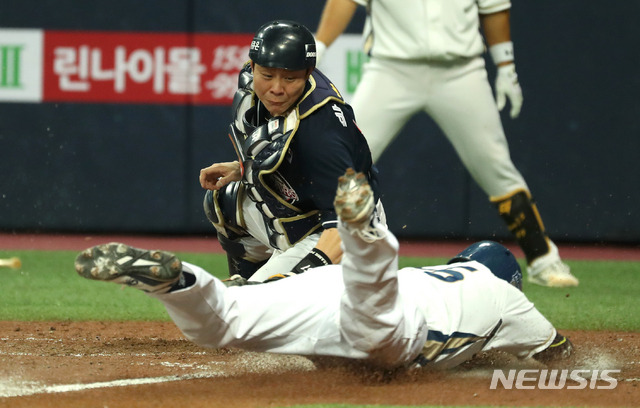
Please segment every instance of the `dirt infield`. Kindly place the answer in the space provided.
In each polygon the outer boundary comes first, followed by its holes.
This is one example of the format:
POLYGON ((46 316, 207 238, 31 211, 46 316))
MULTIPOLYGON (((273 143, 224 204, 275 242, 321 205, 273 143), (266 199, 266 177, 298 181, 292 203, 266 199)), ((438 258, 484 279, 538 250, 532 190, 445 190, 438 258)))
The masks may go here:
MULTIPOLYGON (((279 407, 297 404, 328 403, 423 405, 582 406, 616 407, 636 406, 640 398, 640 333, 568 332, 576 346, 576 356, 571 360, 549 368, 586 370, 580 375, 587 378, 583 389, 529 390, 490 388, 493 370, 500 368, 504 371, 545 368, 535 361, 517 361, 502 353, 484 354, 460 368, 449 372, 381 373, 341 364, 322 364, 320 369, 306 358, 295 356, 275 356, 228 349, 203 349, 185 340, 174 325, 168 322, 0 322, 0 407, 110 407, 231 407, 279 407), (603 381, 594 370, 621 370, 609 375, 617 381, 615 389, 597 389, 611 386, 611 382, 603 381)), ((578 382, 567 381, 567 385, 580 386, 578 382)))

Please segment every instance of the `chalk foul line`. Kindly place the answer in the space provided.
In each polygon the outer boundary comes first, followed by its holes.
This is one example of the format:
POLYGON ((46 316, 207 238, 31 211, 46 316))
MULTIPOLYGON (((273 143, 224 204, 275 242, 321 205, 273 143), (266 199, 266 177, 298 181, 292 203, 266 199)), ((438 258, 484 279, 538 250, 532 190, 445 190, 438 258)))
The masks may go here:
POLYGON ((69 384, 51 385, 43 386, 36 383, 12 383, 0 382, 0 397, 17 397, 41 394, 54 393, 61 393, 90 390, 94 389, 131 386, 180 381, 195 379, 201 379, 222 377, 228 374, 221 372, 208 372, 193 374, 127 379, 123 379, 100 382, 80 384, 69 384))

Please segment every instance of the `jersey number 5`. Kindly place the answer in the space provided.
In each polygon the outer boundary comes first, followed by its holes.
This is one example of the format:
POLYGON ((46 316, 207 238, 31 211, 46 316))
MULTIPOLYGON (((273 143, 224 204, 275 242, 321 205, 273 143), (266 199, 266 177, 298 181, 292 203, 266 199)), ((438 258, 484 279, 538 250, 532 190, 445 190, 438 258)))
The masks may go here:
POLYGON ((464 275, 462 272, 466 271, 469 272, 473 272, 477 270, 475 268, 467 266, 455 266, 450 268, 442 269, 435 269, 427 267, 421 268, 425 273, 437 279, 447 282, 454 282, 459 281, 464 279, 464 275))

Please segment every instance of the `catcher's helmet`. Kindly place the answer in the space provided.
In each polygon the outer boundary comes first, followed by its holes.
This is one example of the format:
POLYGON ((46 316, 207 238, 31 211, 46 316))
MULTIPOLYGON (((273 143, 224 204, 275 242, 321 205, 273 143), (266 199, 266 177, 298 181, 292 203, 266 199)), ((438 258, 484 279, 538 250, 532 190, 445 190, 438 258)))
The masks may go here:
POLYGON ((491 241, 482 241, 471 245, 450 260, 448 264, 467 261, 476 261, 488 267, 497 277, 506 281, 522 291, 522 273, 519 265, 511 251, 499 243, 491 241))
POLYGON ((264 67, 277 68, 282 68, 290 70, 300 70, 316 67, 316 49, 315 40, 311 32, 303 25, 293 21, 283 20, 276 20, 263 25, 256 33, 250 47, 249 56, 252 61, 264 67))

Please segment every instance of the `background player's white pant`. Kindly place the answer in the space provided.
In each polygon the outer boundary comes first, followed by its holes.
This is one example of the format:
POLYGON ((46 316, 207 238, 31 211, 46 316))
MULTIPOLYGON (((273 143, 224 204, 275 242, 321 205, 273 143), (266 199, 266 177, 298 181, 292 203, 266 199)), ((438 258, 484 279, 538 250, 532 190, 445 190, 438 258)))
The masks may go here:
POLYGON ((163 302, 170 316, 188 339, 206 347, 237 347, 253 351, 366 359, 385 367, 408 365, 422 352, 434 366, 448 367, 470 359, 479 349, 498 348, 526 357, 547 347, 555 335, 555 329, 516 288, 497 278, 481 264, 472 262, 424 268, 407 268, 397 271, 397 240, 388 230, 384 239, 368 244, 340 228, 345 252, 342 265, 318 267, 301 274, 270 283, 229 288, 201 268, 187 263, 182 266, 196 275, 196 284, 186 289, 154 296, 163 302))
POLYGON ((363 76, 356 90, 351 104, 354 110, 357 122, 368 142, 375 162, 410 118, 419 111, 425 111, 442 130, 454 147, 463 163, 475 180, 489 197, 500 197, 519 189, 528 189, 525 181, 512 162, 501 121, 487 76, 484 59, 477 57, 472 59, 453 62, 411 62, 396 60, 390 61, 373 57, 364 67, 363 76), (415 93, 415 88, 425 90, 415 93))

